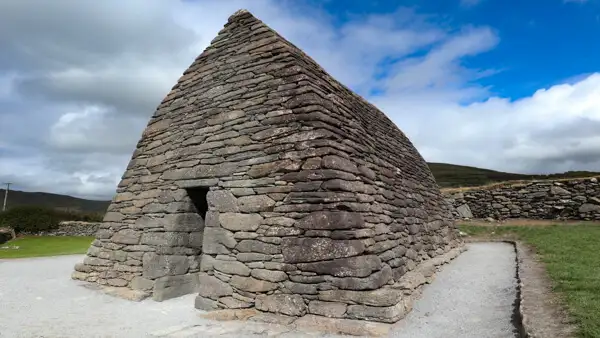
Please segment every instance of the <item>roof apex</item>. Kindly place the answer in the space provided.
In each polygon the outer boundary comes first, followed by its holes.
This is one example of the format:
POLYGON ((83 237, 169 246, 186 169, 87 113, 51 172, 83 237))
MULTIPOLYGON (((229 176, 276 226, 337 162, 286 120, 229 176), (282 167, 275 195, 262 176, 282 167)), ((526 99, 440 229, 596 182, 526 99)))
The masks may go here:
POLYGON ((231 15, 228 19, 229 22, 234 21, 240 17, 243 17, 248 15, 253 16, 247 9, 239 9, 231 15))

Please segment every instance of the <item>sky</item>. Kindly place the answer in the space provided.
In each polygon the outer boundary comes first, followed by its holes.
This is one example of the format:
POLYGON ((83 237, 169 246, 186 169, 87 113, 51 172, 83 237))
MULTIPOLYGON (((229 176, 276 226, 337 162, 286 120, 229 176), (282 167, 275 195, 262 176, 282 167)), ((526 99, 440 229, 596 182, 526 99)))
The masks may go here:
POLYGON ((143 130, 157 106, 184 71, 206 47, 236 10, 245 8, 311 56, 333 76, 380 108, 411 140, 427 161, 459 164, 517 173, 553 173, 574 170, 600 171, 600 0, 432 0, 428 1, 296 0, 122 0, 84 1, 74 0, 1 0, 0 9, 0 182, 12 182, 15 190, 52 192, 93 199, 111 199, 143 130))

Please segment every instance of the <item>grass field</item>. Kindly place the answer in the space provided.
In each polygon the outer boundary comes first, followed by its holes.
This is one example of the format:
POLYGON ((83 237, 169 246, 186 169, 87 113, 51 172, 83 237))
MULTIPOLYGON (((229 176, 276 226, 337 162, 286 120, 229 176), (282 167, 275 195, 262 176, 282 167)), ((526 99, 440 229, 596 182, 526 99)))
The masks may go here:
POLYGON ((470 226, 463 225, 459 228, 471 236, 502 237, 515 237, 533 246, 544 262, 549 275, 554 283, 554 290, 559 293, 565 301, 568 309, 579 327, 578 336, 600 338, 600 225, 581 225, 523 226, 510 226, 492 227, 470 226))
POLYGON ((0 246, 0 259, 11 258, 20 258, 37 257, 76 254, 84 254, 87 250, 95 237, 60 236, 53 237, 51 236, 28 236, 13 240, 0 246), (18 246, 18 249, 2 249, 1 247, 11 247, 18 246))

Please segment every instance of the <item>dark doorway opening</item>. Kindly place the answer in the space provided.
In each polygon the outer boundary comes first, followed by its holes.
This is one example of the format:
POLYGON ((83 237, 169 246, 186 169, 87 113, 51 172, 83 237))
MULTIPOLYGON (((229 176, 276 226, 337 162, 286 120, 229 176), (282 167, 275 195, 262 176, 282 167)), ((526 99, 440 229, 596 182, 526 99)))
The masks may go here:
POLYGON ((195 207, 198 214, 204 219, 208 210, 207 193, 209 192, 209 187, 195 187, 186 189, 189 196, 192 202, 195 207))

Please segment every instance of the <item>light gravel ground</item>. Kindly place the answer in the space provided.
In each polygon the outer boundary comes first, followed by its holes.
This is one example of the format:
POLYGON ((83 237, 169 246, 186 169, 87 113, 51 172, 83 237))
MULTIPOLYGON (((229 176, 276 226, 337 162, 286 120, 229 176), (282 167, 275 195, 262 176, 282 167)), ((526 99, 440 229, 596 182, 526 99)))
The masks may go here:
MULTIPOLYGON (((74 281, 69 278, 75 263, 80 262, 83 256, 62 256, 60 257, 11 260, 0 260, 0 338, 15 337, 251 337, 335 337, 330 335, 306 334, 279 326, 249 322, 217 322, 197 317, 200 312, 193 308, 194 294, 158 303, 151 300, 133 302, 120 299, 83 287, 83 283, 74 281)), ((441 271, 434 282, 425 289, 423 296, 414 309, 405 319, 394 325, 390 337, 487 337, 494 338, 515 337, 511 320, 516 291, 514 247, 504 243, 469 243, 469 250, 462 254, 441 271)))
POLYGON ((408 316, 394 326, 391 336, 397 338, 412 338, 419 337, 438 338, 455 337, 468 338, 472 337, 501 338, 510 338, 517 337, 512 320, 517 285, 516 274, 516 254, 512 245, 507 243, 470 243, 467 251, 460 255, 440 272, 433 283, 425 288, 422 297, 408 316))

